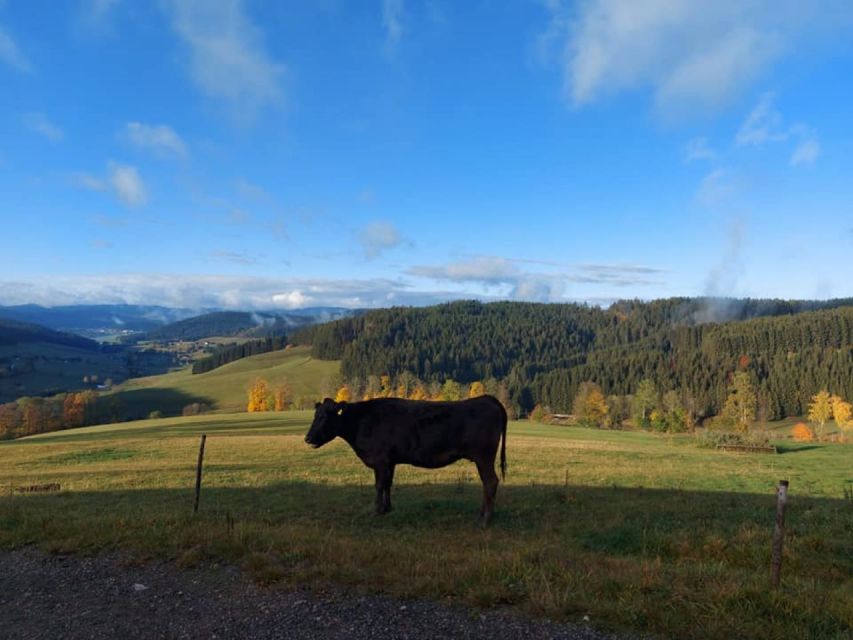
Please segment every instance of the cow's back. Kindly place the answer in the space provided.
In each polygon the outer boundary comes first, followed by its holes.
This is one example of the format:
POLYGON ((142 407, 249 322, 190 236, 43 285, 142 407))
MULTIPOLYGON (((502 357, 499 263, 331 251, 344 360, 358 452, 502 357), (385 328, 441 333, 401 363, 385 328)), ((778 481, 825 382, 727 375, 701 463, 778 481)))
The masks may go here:
POLYGON ((456 402, 413 401, 395 398, 382 398, 352 404, 353 413, 349 419, 357 422, 358 433, 354 447, 358 455, 368 464, 376 460, 385 460, 393 464, 403 463, 432 468, 444 466, 462 458, 477 459, 495 455, 505 426, 506 414, 498 401, 489 395, 456 402))

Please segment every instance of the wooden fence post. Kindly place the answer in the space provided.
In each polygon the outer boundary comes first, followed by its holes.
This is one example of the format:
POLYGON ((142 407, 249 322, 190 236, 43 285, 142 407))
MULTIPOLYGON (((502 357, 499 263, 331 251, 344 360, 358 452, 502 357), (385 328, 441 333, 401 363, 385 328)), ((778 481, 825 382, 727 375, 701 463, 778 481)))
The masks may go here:
POLYGON ((198 457, 195 490, 195 495, 193 512, 197 514, 199 503, 201 486, 202 476, 202 468, 205 444, 206 438, 206 434, 201 434, 200 445, 198 457))
POLYGON ((777 488, 777 504, 775 525, 772 545, 771 568, 771 584, 773 588, 778 588, 780 584, 780 575, 781 569, 784 534, 784 528, 785 512, 789 482, 786 480, 781 480, 777 488))

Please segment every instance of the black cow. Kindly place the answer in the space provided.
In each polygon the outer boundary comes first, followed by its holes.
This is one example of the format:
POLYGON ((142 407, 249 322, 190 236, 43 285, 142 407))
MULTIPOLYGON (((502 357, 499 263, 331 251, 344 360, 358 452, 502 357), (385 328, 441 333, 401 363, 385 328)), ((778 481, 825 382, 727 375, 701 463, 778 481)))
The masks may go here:
POLYGON ((456 402, 415 401, 396 398, 382 398, 353 403, 335 402, 328 398, 317 404, 314 419, 305 441, 316 449, 339 436, 349 444, 364 464, 374 470, 376 487, 376 514, 384 514, 391 510, 390 492, 396 464, 407 464, 428 468, 440 468, 463 458, 475 462, 483 484, 484 496, 480 516, 482 525, 486 526, 491 518, 498 481, 494 466, 499 443, 501 476, 505 476, 507 414, 499 401, 490 395, 456 402))

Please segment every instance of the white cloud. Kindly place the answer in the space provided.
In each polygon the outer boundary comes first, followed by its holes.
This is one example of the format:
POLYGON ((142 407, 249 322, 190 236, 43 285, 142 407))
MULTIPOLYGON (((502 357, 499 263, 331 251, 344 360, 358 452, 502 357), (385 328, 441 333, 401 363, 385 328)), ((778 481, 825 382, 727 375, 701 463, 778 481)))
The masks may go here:
POLYGON ((283 293, 274 294, 272 297, 274 304, 281 307, 290 309, 306 307, 315 302, 311 297, 307 296, 300 290, 293 290, 283 293))
POLYGON ((69 175, 69 180, 72 186, 88 190, 102 192, 109 191, 126 205, 133 207, 145 204, 148 198, 146 186, 135 167, 111 162, 108 166, 107 177, 100 177, 85 173, 77 173, 69 175))
POLYGON ((483 285, 493 295, 515 299, 539 301, 555 301, 563 299, 567 286, 568 278, 559 275, 525 272, 513 261, 506 258, 491 256, 480 256, 469 260, 455 262, 444 265, 411 267, 407 272, 412 276, 460 284, 467 284, 471 283, 483 285))
POLYGON ((411 276, 460 284, 471 283, 483 285, 487 290, 499 296, 514 299, 546 302, 565 301, 565 295, 570 284, 591 285, 615 287, 640 286, 658 283, 649 278, 663 272, 658 269, 641 265, 619 264, 596 264, 566 265, 546 261, 520 260, 496 256, 476 256, 470 259, 448 263, 444 265, 415 266, 406 271, 411 276), (533 272, 521 268, 524 263, 563 268, 562 272, 533 272))
POLYGON ((390 56, 394 53, 403 34, 402 17, 404 10, 404 0, 383 0, 382 5, 382 25, 385 32, 385 41, 386 51, 390 56))
POLYGON ((109 183, 116 196, 128 206, 139 206, 147 203, 147 192, 144 184, 136 168, 131 166, 112 163, 109 169, 109 183))
POLYGON ((170 0, 167 4, 174 29, 189 50, 188 70, 193 81, 201 91, 211 97, 225 101, 229 105, 237 119, 245 122, 251 121, 260 109, 281 103, 284 97, 280 82, 285 67, 270 57, 263 47, 261 30, 247 17, 241 0, 219 0, 215 2, 204 0, 170 0))
POLYGON ((301 278, 269 278, 245 276, 198 275, 151 273, 128 273, 103 275, 56 275, 28 280, 0 280, 0 304, 14 304, 33 303, 46 305, 112 303, 159 305, 180 308, 218 308, 251 309, 292 308, 311 306, 334 306, 354 308, 369 308, 384 307, 390 304, 413 305, 433 304, 448 300, 473 297, 459 292, 417 291, 401 280, 387 279, 338 280, 301 278))
POLYGON ((479 256, 469 260, 460 261, 438 266, 417 266, 410 268, 408 272, 412 275, 440 280, 448 280, 454 282, 476 282, 488 285, 500 285, 514 282, 521 274, 519 267, 512 261, 506 258, 493 256, 479 256))
POLYGON ((0 60, 17 71, 27 73, 33 71, 33 66, 28 59, 19 48, 13 38, 0 26, 0 60))
POLYGON ((398 230, 392 223, 383 221, 375 221, 367 225, 359 231, 358 239, 367 257, 372 259, 377 257, 383 252, 401 245, 404 241, 398 230))
POLYGON ((820 154, 821 150, 819 142, 815 139, 810 137, 805 139, 798 144, 791 156, 790 162, 791 166, 808 165, 814 164, 820 154))
POLYGON ((128 122, 123 129, 123 136, 137 147, 149 150, 161 155, 172 155, 183 158, 187 156, 187 148, 180 136, 172 129, 165 125, 149 125, 137 122, 128 122))
POLYGON ((24 125, 29 129, 53 142, 57 142, 63 140, 64 136, 63 130, 48 119, 43 113, 37 112, 31 112, 24 115, 22 119, 24 125))
POLYGON ((555 0, 548 3, 552 20, 542 43, 561 48, 566 97, 576 106, 590 104, 608 95, 628 90, 651 89, 658 110, 665 112, 680 111, 690 107, 711 108, 719 107, 748 86, 775 61, 793 49, 803 37, 849 25, 853 6, 832 0, 804 3, 793 0, 746 0, 742 2, 703 2, 699 8, 693 0, 595 0, 567 5, 555 0))

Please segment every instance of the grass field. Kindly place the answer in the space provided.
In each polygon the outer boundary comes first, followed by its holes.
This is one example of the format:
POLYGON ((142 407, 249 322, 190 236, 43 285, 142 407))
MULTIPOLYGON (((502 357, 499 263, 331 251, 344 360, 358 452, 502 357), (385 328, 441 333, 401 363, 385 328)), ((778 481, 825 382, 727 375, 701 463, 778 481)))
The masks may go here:
POLYGON ((337 375, 340 362, 316 360, 310 356, 310 347, 293 347, 286 350, 271 352, 238 360, 203 374, 192 374, 189 368, 162 375, 132 379, 117 388, 113 396, 121 405, 125 414, 129 416, 147 416, 151 410, 157 409, 166 414, 179 414, 184 406, 193 402, 203 402, 220 412, 236 412, 245 410, 247 401, 247 388, 253 379, 259 376, 265 378, 272 386, 286 379, 291 386, 294 400, 306 395, 312 399, 320 397, 323 381, 337 375))
POLYGON ((853 616, 853 518, 852 445, 783 444, 779 455, 732 454, 697 448, 690 438, 511 423, 508 444, 509 476, 498 492, 498 507, 492 527, 484 532, 475 526, 481 491, 472 464, 463 462, 437 471, 398 467, 393 496, 395 511, 381 519, 372 516, 372 475, 339 440, 315 452, 301 442, 311 417, 306 411, 274 414, 213 415, 110 425, 46 434, 0 445, 0 548, 34 545, 56 553, 122 549, 140 558, 167 558, 182 566, 211 561, 236 563, 264 582, 317 585, 332 583, 410 597, 446 599, 477 606, 512 605, 534 614, 575 621, 588 614, 593 625, 699 638, 849 638, 853 616), (791 482, 782 589, 769 590, 769 555, 775 508, 774 484, 783 477, 791 482), (208 433, 200 513, 192 516, 192 493, 198 434, 208 433), (62 483, 58 494, 16 494, 10 487, 49 482, 62 483))

